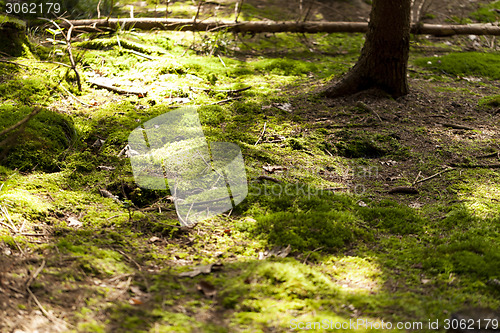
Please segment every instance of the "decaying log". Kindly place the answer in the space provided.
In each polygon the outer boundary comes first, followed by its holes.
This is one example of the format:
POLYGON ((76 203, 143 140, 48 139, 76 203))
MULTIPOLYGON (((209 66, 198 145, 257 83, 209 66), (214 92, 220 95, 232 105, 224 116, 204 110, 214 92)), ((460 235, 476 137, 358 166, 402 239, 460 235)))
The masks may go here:
MULTIPOLYGON (((337 32, 344 33, 356 32, 361 33, 366 33, 368 29, 368 22, 303 22, 287 21, 283 22, 265 21, 253 21, 241 22, 208 20, 200 21, 194 21, 190 19, 144 18, 124 18, 118 19, 114 19, 96 19, 76 20, 70 21, 72 25, 80 30, 94 31, 99 28, 110 28, 115 30, 119 27, 123 29, 134 28, 146 30, 154 29, 186 31, 209 31, 222 30, 226 29, 231 32, 273 33, 282 32, 307 33, 333 33, 337 32)), ((496 26, 491 24, 473 24, 465 25, 413 24, 410 32, 416 34, 424 34, 440 36, 463 35, 500 35, 500 26, 496 26)), ((69 23, 65 22, 61 22, 61 26, 69 28, 69 23)))

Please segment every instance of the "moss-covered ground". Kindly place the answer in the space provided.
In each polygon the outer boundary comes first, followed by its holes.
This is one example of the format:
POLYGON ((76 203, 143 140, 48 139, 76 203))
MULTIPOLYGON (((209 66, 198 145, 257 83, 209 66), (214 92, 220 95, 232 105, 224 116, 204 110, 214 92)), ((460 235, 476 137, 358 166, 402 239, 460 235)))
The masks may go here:
POLYGON ((498 51, 482 38, 470 53, 473 41, 466 36, 447 39, 414 38, 409 67, 410 95, 394 100, 371 91, 336 100, 323 99, 317 94, 330 80, 340 78, 355 62, 364 39, 360 34, 275 35, 237 36, 221 33, 198 33, 121 31, 115 34, 80 35, 74 40, 73 51, 81 61, 78 68, 85 79, 80 93, 73 73, 60 63, 69 64, 66 56, 57 56, 56 45, 34 46, 22 57, 8 59, 19 64, 0 62, 0 131, 18 122, 38 105, 44 108, 0 152, 0 331, 54 332, 289 332, 308 322, 319 322, 312 331, 376 332, 383 321, 393 323, 393 331, 432 331, 428 320, 441 323, 454 311, 468 306, 500 307, 500 177, 498 172, 500 103, 498 51), (207 140, 233 142, 241 147, 249 184, 249 196, 233 210, 201 222, 189 229, 180 227, 170 192, 140 188, 135 183, 129 159, 120 154, 132 130, 148 120, 185 105, 196 105, 207 140), (146 96, 120 95, 89 83, 94 80, 126 89, 148 91, 146 96), (200 265, 211 265, 211 273, 182 277, 200 265), (419 193, 408 194, 391 191, 400 186, 413 186, 419 193), (262 174, 282 182, 262 180, 262 174), (104 189, 118 199, 103 196, 104 189), (268 172, 270 166, 280 167, 273 173, 268 172), (227 90, 250 89, 235 93, 227 90), (394 329, 399 322, 407 326, 394 329))

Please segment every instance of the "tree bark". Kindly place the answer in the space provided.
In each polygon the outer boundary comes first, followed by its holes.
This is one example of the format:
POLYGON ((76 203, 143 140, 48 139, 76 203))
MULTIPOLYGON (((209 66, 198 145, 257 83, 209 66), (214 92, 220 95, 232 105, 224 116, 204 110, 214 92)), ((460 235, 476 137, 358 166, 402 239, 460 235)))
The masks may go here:
MULTIPOLYGON (((227 29, 230 32, 277 33, 281 32, 304 33, 349 33, 353 32, 364 33, 368 32, 368 23, 364 22, 291 22, 257 21, 243 22, 206 20, 194 22, 190 19, 141 18, 125 19, 100 19, 78 20, 69 21, 74 25, 75 29, 92 32, 96 31, 100 28, 109 28, 115 30, 120 26, 122 28, 136 28, 146 30, 154 29, 186 31, 214 31, 227 29)), ((464 35, 500 35, 500 26, 496 26, 489 24, 449 25, 422 24, 411 26, 411 33, 418 34, 427 34, 439 36, 464 35)), ((69 28, 69 24, 65 22, 61 22, 60 26, 69 28)))
POLYGON ((398 97, 408 93, 407 72, 407 65, 409 53, 410 29, 410 16, 411 0, 375 0, 371 11, 369 27, 365 43, 357 63, 343 79, 338 84, 331 86, 324 91, 324 95, 328 97, 335 97, 348 95, 371 88, 378 88, 388 93, 394 97, 398 97))

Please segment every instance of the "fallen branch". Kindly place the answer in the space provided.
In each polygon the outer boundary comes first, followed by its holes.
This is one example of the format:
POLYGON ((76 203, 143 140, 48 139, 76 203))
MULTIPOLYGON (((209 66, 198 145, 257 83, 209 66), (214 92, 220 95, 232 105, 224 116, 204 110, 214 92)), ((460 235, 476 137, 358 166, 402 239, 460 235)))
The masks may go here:
MULTIPOLYGON (((207 20, 203 21, 198 21, 191 19, 142 18, 130 18, 112 19, 96 19, 76 20, 68 21, 80 30, 95 31, 99 28, 107 27, 117 31, 118 28, 125 29, 133 27, 137 29, 149 30, 154 29, 184 31, 207 31, 226 30, 229 32, 247 32, 262 33, 266 32, 321 33, 333 33, 337 32, 346 33, 358 32, 359 33, 366 33, 368 30, 368 22, 303 22, 287 21, 283 22, 265 21, 250 21, 242 22, 207 20)), ((500 35, 500 26, 496 26, 491 24, 471 24, 467 25, 413 24, 411 27, 411 34, 423 34, 441 36, 464 35, 500 35)), ((63 22, 60 26, 68 28, 70 26, 67 22, 63 22)))
POLYGON ((500 152, 494 152, 489 154, 477 156, 476 158, 487 158, 496 157, 500 159, 500 152))
POLYGON ((0 59, 0 62, 5 63, 6 63, 18 66, 19 67, 27 67, 29 66, 25 65, 15 62, 2 59, 0 59))
POLYGON ((486 168, 493 169, 500 168, 500 164, 456 164, 455 163, 451 164, 452 167, 461 168, 486 168))
POLYGON ((442 123, 441 125, 445 127, 449 127, 455 129, 472 130, 476 130, 473 128, 461 125, 448 123, 442 123))
POLYGON ((248 87, 247 87, 239 89, 219 90, 212 89, 210 88, 206 88, 190 87, 190 89, 199 90, 207 92, 220 92, 230 94, 234 94, 245 91, 251 89, 251 86, 250 86, 248 87))
POLYGON ((221 104, 235 100, 241 99, 241 96, 239 97, 230 98, 215 102, 208 104, 211 105, 221 104))
POLYGON ((450 167, 437 173, 433 175, 423 179, 416 181, 414 181, 413 185, 414 185, 427 181, 436 177, 446 172, 455 169, 451 167, 450 167))
POLYGON ((389 194, 418 194, 419 192, 416 188, 412 187, 402 186, 398 187, 396 187, 388 191, 389 194))
POLYGON ((129 90, 119 88, 106 84, 102 83, 92 80, 86 80, 92 85, 94 85, 100 88, 103 88, 114 92, 120 94, 125 94, 125 95, 129 94, 134 95, 138 95, 139 97, 143 97, 147 96, 147 91, 129 90))
POLYGON ((281 181, 275 178, 268 176, 262 175, 258 177, 257 180, 266 180, 277 183, 281 183, 281 181))

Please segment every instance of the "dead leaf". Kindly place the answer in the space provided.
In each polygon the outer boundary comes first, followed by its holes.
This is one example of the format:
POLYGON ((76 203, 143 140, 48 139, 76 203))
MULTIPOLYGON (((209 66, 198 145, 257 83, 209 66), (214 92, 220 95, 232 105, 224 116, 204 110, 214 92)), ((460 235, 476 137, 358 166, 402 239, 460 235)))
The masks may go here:
POLYGON ((270 135, 269 137, 268 135, 265 142, 270 143, 276 143, 283 142, 286 138, 285 136, 279 135, 270 135))
POLYGON ((115 167, 105 166, 98 166, 97 168, 102 171, 103 170, 108 171, 112 171, 116 169, 115 167))
POLYGON ((130 299, 129 300, 129 304, 134 305, 140 305, 144 303, 139 299, 137 298, 132 298, 130 299))
POLYGON ((273 107, 274 106, 279 109, 288 112, 292 112, 292 107, 291 103, 273 103, 273 107))
POLYGON ((259 261, 260 260, 266 259, 273 256, 277 257, 284 258, 289 254, 291 250, 291 246, 289 245, 286 247, 276 247, 269 251, 259 252, 258 257, 259 261))
POLYGON ((67 218, 68 226, 69 227, 79 228, 84 224, 77 219, 77 218, 71 216, 67 218))
POLYGON ((382 165, 386 165, 389 166, 396 165, 397 163, 397 162, 393 160, 390 160, 386 161, 380 161, 381 166, 382 165))
POLYGON ((154 236, 150 238, 148 242, 151 243, 153 243, 161 241, 161 238, 154 236))
POLYGON ((220 270, 223 265, 220 263, 212 263, 214 264, 194 266, 192 270, 187 272, 183 272, 178 275, 181 277, 194 277, 200 274, 208 274, 212 272, 213 271, 220 270))
POLYGON ((214 297, 217 293, 217 291, 214 285, 207 281, 203 280, 196 285, 198 291, 200 291, 206 296, 204 297, 210 298, 214 297))
POLYGON ((268 172, 271 173, 273 173, 277 171, 286 171, 287 169, 287 167, 281 166, 263 166, 263 169, 268 172))
POLYGON ((130 291, 134 293, 136 295, 142 295, 143 293, 138 286, 133 285, 131 286, 130 287, 130 291))

